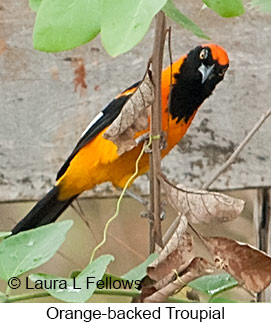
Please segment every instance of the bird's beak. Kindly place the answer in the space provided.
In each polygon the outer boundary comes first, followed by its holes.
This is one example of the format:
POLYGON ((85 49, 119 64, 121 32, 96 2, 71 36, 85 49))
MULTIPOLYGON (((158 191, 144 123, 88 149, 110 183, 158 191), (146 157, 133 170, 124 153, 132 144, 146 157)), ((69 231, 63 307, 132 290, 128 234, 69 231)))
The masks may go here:
POLYGON ((202 63, 200 67, 198 69, 199 71, 202 75, 202 79, 201 83, 203 84, 208 78, 213 71, 214 69, 214 64, 210 66, 207 66, 202 63))

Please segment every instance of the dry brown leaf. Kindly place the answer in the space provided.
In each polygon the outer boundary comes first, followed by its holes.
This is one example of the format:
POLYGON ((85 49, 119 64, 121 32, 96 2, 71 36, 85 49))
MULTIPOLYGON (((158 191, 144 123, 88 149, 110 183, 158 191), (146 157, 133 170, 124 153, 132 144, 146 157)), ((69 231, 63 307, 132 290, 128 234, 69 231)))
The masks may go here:
POLYGON ((146 74, 143 80, 140 84, 137 89, 124 106, 120 114, 109 127, 103 135, 106 139, 110 140, 116 144, 118 148, 118 155, 122 155, 123 153, 132 149, 138 145, 138 141, 135 137, 135 134, 146 129, 150 126, 148 121, 150 113, 150 109, 154 99, 154 92, 153 85, 148 72, 146 74))
POLYGON ((159 253, 159 257, 151 264, 148 266, 157 266, 158 263, 160 263, 165 260, 166 257, 178 247, 178 245, 182 244, 183 242, 182 237, 187 228, 188 223, 186 217, 182 216, 181 215, 179 221, 178 225, 172 233, 170 238, 167 243, 164 247, 159 253))
POLYGON ((174 277, 174 271, 181 271, 187 267, 193 258, 194 254, 193 249, 193 243, 192 236, 186 232, 182 232, 180 237, 179 235, 178 228, 175 233, 171 239, 162 251, 161 255, 151 264, 148 266, 147 271, 148 276, 153 280, 157 282, 163 280, 162 285, 166 281, 170 280, 173 275, 174 277))
POLYGON ((250 291, 259 293, 271 284, 271 257, 259 250, 247 244, 242 243, 223 237, 202 237, 206 245, 212 254, 217 265, 219 267, 231 274, 241 285, 250 291))
POLYGON ((244 207, 245 203, 243 200, 230 197, 224 194, 202 190, 196 190, 179 185, 177 187, 170 183, 164 176, 160 176, 161 181, 169 201, 174 208, 183 215, 187 217, 188 221, 195 224, 222 222, 233 220, 241 213, 244 207))
POLYGON ((0 55, 2 55, 7 48, 7 46, 6 42, 2 39, 0 39, 0 55))
MULTIPOLYGON (((204 275, 210 274, 214 272, 215 268, 212 264, 203 258, 197 257, 192 260, 190 264, 178 278, 164 286, 160 289, 157 290, 157 286, 155 284, 153 288, 153 293, 144 298, 142 302, 164 302, 169 297, 173 295, 179 291, 184 287, 190 282, 204 275)), ((149 291, 151 290, 149 287, 149 291)))
POLYGON ((76 92, 79 86, 80 88, 80 94, 82 94, 84 90, 85 89, 87 88, 86 79, 86 71, 84 62, 83 58, 79 57, 80 58, 73 58, 72 61, 72 66, 75 68, 74 73, 75 74, 74 81, 74 91, 76 92))

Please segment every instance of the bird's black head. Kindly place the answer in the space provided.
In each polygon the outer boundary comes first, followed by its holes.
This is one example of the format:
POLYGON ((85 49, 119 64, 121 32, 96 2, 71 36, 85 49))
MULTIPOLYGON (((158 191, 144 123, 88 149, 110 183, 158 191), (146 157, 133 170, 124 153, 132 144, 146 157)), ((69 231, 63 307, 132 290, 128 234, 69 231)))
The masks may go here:
POLYGON ((180 64, 179 72, 174 75, 176 82, 173 86, 171 97, 170 110, 173 118, 177 118, 177 122, 183 119, 186 123, 194 112, 203 102, 207 98, 211 95, 216 86, 224 77, 224 75, 229 65, 229 60, 226 51, 220 46, 213 44, 208 44, 206 45, 198 46, 189 52, 181 65, 180 64))

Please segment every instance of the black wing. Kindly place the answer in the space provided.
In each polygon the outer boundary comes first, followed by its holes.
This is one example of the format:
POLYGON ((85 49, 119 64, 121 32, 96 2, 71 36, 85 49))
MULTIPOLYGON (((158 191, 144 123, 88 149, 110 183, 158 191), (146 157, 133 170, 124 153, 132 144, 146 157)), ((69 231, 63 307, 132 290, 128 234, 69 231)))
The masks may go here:
POLYGON ((125 95, 126 91, 137 87, 140 82, 137 82, 131 86, 124 91, 123 90, 124 95, 121 95, 109 103, 97 116, 90 124, 81 137, 74 149, 58 172, 56 179, 57 180, 64 174, 69 166, 71 161, 81 148, 83 147, 93 139, 103 130, 113 122, 117 117, 121 111, 124 105, 131 96, 133 94, 125 95))

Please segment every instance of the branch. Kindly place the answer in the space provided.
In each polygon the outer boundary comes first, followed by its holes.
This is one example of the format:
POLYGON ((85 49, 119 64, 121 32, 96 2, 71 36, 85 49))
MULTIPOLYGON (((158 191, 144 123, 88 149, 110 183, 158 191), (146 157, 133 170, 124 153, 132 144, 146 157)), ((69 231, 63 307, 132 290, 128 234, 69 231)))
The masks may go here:
POLYGON ((208 189, 215 180, 233 163, 236 159, 245 146, 259 129, 267 118, 271 115, 271 108, 263 114, 259 120, 255 125, 250 131, 244 139, 239 145, 237 148, 229 158, 221 167, 221 168, 216 171, 210 178, 202 187, 202 189, 208 189))
POLYGON ((150 158, 150 200, 151 210, 150 233, 150 253, 154 252, 155 248, 155 244, 162 246, 162 239, 160 217, 160 195, 161 191, 160 184, 158 177, 158 173, 160 172, 161 164, 160 142, 161 130, 161 77, 164 45, 166 32, 165 14, 161 11, 156 16, 155 38, 152 55, 152 72, 154 87, 154 102, 151 111, 151 126, 152 148, 152 152, 150 158))
MULTIPOLYGON (((104 295, 117 296, 132 297, 136 297, 140 295, 140 292, 136 290, 130 290, 126 291, 122 290, 116 290, 108 289, 102 290, 96 289, 94 292, 95 295, 104 295)), ((47 292, 40 292, 38 293, 32 293, 16 295, 12 296, 8 296, 5 301, 7 303, 12 303, 26 300, 38 298, 48 297, 52 296, 47 292)))
MULTIPOLYGON (((130 297, 134 298, 140 296, 140 292, 136 290, 113 290, 111 289, 107 290, 102 290, 96 289, 94 292, 95 295, 99 295, 116 296, 130 297)), ((37 298, 50 297, 51 295, 47 292, 39 292, 37 293, 32 293, 16 295, 12 296, 8 296, 5 300, 6 303, 11 303, 23 301, 37 298)), ((177 299, 173 297, 170 297, 166 300, 169 302, 184 302, 184 301, 177 299)))

